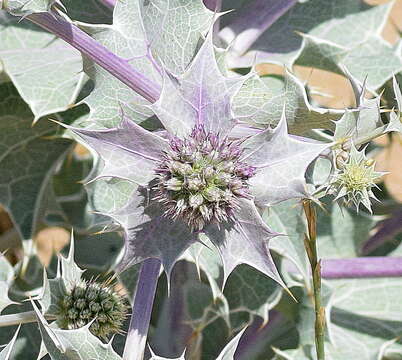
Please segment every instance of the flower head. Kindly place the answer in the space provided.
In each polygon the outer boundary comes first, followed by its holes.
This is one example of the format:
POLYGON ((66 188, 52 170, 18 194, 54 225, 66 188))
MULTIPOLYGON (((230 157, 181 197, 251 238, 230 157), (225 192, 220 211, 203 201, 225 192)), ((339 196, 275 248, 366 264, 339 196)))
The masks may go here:
POLYGON ((238 205, 237 198, 250 198, 249 188, 247 180, 255 174, 256 168, 240 160, 242 150, 237 142, 232 142, 225 138, 221 140, 218 135, 206 131, 203 126, 196 126, 189 137, 183 140, 175 137, 170 141, 170 149, 165 154, 164 158, 159 165, 157 171, 158 194, 157 198, 165 207, 165 215, 173 219, 181 218, 189 225, 192 230, 202 230, 207 223, 227 221, 234 215, 234 210, 238 205))
POLYGON ((120 333, 127 311, 127 305, 122 297, 115 292, 108 283, 99 283, 92 281, 81 281, 76 284, 59 299, 59 311, 57 315, 57 324, 63 329, 76 329, 82 327, 91 322, 90 331, 95 335, 104 338, 111 334, 120 333))
POLYGON ((353 203, 358 209, 361 202, 370 212, 371 210, 370 198, 376 199, 371 189, 376 186, 375 181, 383 175, 383 173, 375 171, 375 162, 371 159, 367 159, 363 149, 360 153, 353 145, 346 161, 340 164, 331 186, 333 191, 337 193, 336 199, 345 198, 346 204, 353 203))
POLYGON ((276 129, 268 128, 264 130, 250 128, 234 118, 231 104, 233 98, 249 77, 227 77, 222 74, 215 59, 215 50, 211 36, 207 38, 183 75, 176 77, 166 74, 160 98, 150 106, 164 128, 164 132, 149 132, 125 116, 117 128, 103 130, 71 129, 100 154, 103 166, 97 177, 116 178, 128 180, 138 185, 130 193, 130 199, 114 209, 110 216, 121 225, 125 233, 125 252, 117 270, 120 271, 147 258, 159 258, 168 276, 179 258, 191 245, 205 235, 217 247, 223 262, 225 279, 238 264, 249 264, 284 285, 267 248, 267 241, 276 236, 263 221, 256 205, 264 207, 284 200, 309 196, 305 176, 308 165, 329 145, 289 136, 284 110, 276 129))

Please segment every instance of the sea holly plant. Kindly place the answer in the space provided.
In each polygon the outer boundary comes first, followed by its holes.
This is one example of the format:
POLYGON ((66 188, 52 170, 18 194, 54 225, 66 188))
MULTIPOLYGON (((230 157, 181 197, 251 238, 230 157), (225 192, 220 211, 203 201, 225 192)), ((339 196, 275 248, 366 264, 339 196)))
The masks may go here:
POLYGON ((14 227, 0 230, 0 343, 8 344, 0 353, 0 358, 103 359, 317 359, 392 359, 402 357, 401 333, 400 278, 402 271, 397 201, 388 195, 383 176, 399 169, 386 169, 374 159, 382 147, 372 140, 384 135, 396 142, 401 131, 400 45, 387 43, 381 33, 392 10, 392 2, 372 7, 357 0, 340 1, 334 6, 320 0, 299 1, 91 0, 83 4, 73 0, 2 0, 0 14, 0 200, 14 227), (323 107, 314 95, 318 92, 298 77, 299 66, 336 73, 346 79, 342 107, 323 107), (43 234, 55 230, 69 247, 68 256, 54 254, 50 235, 43 246, 43 234), (280 74, 262 73, 267 62, 281 66, 280 74), (65 234, 74 228, 75 240, 65 234))

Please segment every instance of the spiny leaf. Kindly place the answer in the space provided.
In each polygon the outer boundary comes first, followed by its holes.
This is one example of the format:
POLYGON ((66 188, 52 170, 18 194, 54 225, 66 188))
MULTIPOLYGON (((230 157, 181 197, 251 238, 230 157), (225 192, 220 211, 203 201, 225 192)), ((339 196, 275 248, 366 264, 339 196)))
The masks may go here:
POLYGON ((395 76, 393 78, 393 87, 395 98, 397 102, 397 106, 398 108, 394 111, 390 113, 390 122, 388 126, 387 127, 387 131, 393 131, 402 132, 401 111, 402 113, 402 96, 399 84, 398 83, 395 76))
MULTIPOLYGON (((351 71, 353 75, 361 81, 368 75, 369 88, 374 89, 379 87, 395 73, 402 69, 402 58, 398 52, 399 45, 393 47, 381 37, 381 33, 392 6, 392 2, 377 6, 370 6, 359 1, 342 0, 337 2, 336 6, 329 8, 324 0, 311 0, 304 2, 299 2, 264 32, 262 28, 255 31, 249 31, 252 25, 244 28, 240 35, 232 31, 222 31, 221 35, 228 44, 235 40, 241 49, 241 42, 247 43, 253 38, 250 45, 240 53, 236 52, 236 45, 230 55, 228 64, 232 67, 241 67, 250 66, 256 62, 268 62, 278 64, 283 64, 290 67, 294 64, 319 68, 330 71, 342 73, 341 64, 346 65, 351 71)), ((231 29, 230 22, 226 29, 231 29)))
POLYGON ((141 5, 143 21, 147 36, 153 55, 162 63, 164 68, 174 75, 182 75, 191 61, 196 51, 200 36, 205 34, 212 26, 214 13, 206 8, 201 0, 175 0, 169 1, 159 0, 143 1, 141 5))
POLYGON ((110 344, 105 344, 90 332, 88 325, 79 329, 73 330, 62 330, 50 327, 49 325, 37 307, 34 302, 32 302, 38 321, 43 341, 52 360, 69 360, 82 359, 105 360, 121 360, 121 357, 117 355, 110 344))
POLYGON ((136 192, 131 199, 128 205, 109 215, 120 223, 125 231, 126 241, 126 246, 124 256, 118 267, 120 271, 125 269, 130 266, 149 258, 154 257, 160 259, 166 272, 170 274, 172 267, 181 255, 195 239, 196 235, 192 233, 186 224, 180 221, 174 221, 164 216, 159 204, 154 202, 149 202, 149 197, 151 196, 145 188, 138 188, 136 192))
POLYGON ((63 295, 81 280, 81 276, 84 271, 77 266, 74 260, 74 239, 73 234, 71 236, 69 253, 67 259, 60 255, 57 272, 57 276, 53 279, 48 279, 46 272, 44 272, 44 280, 42 294, 37 298, 41 306, 42 313, 45 315, 56 315, 59 310, 59 305, 58 303, 63 295))
POLYGON ((281 121, 274 130, 268 129, 246 140, 243 146, 245 151, 241 158, 257 168, 257 174, 249 180, 256 203, 261 206, 268 206, 278 202, 294 198, 310 197, 305 180, 305 173, 309 164, 322 152, 328 147, 328 144, 313 142, 308 142, 290 137, 287 131, 285 112, 283 112, 281 121))
POLYGON ((15 18, 7 14, 4 10, 0 10, 0 24, 1 40, 0 59, 3 64, 4 70, 9 77, 20 94, 30 107, 35 117, 35 121, 41 117, 52 113, 66 110, 74 103, 83 84, 85 74, 82 74, 82 59, 80 53, 62 40, 30 23, 26 19, 21 23, 15 18))
POLYGON ((263 216, 264 221, 275 231, 285 236, 279 236, 271 240, 271 248, 283 256, 291 260, 305 279, 309 278, 309 265, 303 243, 304 236, 306 229, 306 221, 300 201, 296 200, 289 200, 275 205, 268 208, 264 211, 263 216))
POLYGON ((244 329, 237 334, 225 347, 220 354, 216 360, 233 360, 235 355, 236 350, 241 337, 246 329, 245 327, 244 329))
POLYGON ((270 230, 264 223, 258 213, 254 204, 250 201, 242 199, 240 203, 240 207, 235 214, 236 224, 224 224, 220 226, 211 224, 205 229, 205 233, 218 249, 221 256, 224 268, 224 278, 223 283, 225 284, 228 277, 233 270, 240 264, 247 264, 255 268, 285 287, 268 250, 268 241, 277 235, 270 230))
POLYGON ((32 127, 33 117, 29 110, 10 83, 0 85, 0 134, 0 148, 1 152, 0 161, 0 201, 9 211, 23 238, 28 240, 34 234, 41 208, 41 201, 43 197, 43 193, 55 167, 72 144, 70 140, 58 138, 53 140, 47 137, 54 135, 57 127, 47 122, 42 122, 32 127))
POLYGON ((312 129, 333 129, 333 121, 337 120, 343 115, 343 110, 331 109, 325 109, 313 106, 308 101, 305 87, 297 77, 289 71, 286 71, 284 79, 282 80, 272 76, 262 77, 254 76, 248 79, 233 99, 233 109, 236 118, 253 126, 261 128, 265 128, 269 126, 275 126, 279 123, 282 113, 284 105, 285 106, 286 118, 290 133, 295 134, 302 134, 312 129))
MULTIPOLYGON (((362 83, 350 74, 346 68, 343 69, 348 77, 354 92, 357 109, 349 110, 347 109, 340 120, 335 123, 336 126, 333 140, 341 144, 351 139, 357 146, 369 141, 371 136, 382 130, 383 124, 381 119, 380 108, 380 97, 368 98, 366 96, 366 82, 362 83)), ((384 130, 376 136, 380 135, 384 132, 390 130, 384 130)))
POLYGON ((208 131, 217 132, 223 135, 227 134, 235 124, 230 108, 231 100, 240 88, 246 78, 237 76, 230 78, 223 76, 216 62, 214 49, 212 41, 212 36, 208 36, 204 43, 186 72, 175 81, 166 76, 163 89, 160 98, 156 103, 151 106, 153 110, 167 130, 171 133, 181 137, 188 135, 196 124, 203 124, 208 131))
MULTIPOLYGON (((128 2, 118 1, 115 6, 113 25, 104 28, 100 27, 87 27, 88 32, 93 32, 93 37, 116 54, 128 60, 132 66, 157 83, 162 83, 160 73, 162 64, 164 69, 175 74, 180 74, 188 65, 195 53, 200 36, 208 30, 212 21, 213 14, 204 7, 201 0, 183 2, 178 0, 166 2, 154 0, 145 2, 138 0, 128 2), (158 28, 155 24, 163 25, 163 32, 158 28), (180 24, 179 30, 176 24, 180 24)), ((149 103, 104 70, 90 61, 85 59, 85 70, 95 83, 95 89, 85 101, 91 108, 90 118, 82 125, 94 127, 112 127, 120 121, 120 110, 123 105, 127 115, 136 122, 140 122, 154 115, 148 107, 149 103), (108 106, 104 105, 107 100, 108 106)))
POLYGON ((168 142, 159 136, 144 129, 124 116, 122 121, 117 128, 105 130, 90 130, 67 127, 86 141, 92 148, 98 152, 104 163, 104 167, 96 178, 105 177, 114 177, 122 179, 127 179, 144 186, 148 184, 155 176, 155 169, 158 163, 162 160, 164 152, 168 150, 168 142), (143 168, 141 172, 137 171, 139 167, 143 168))

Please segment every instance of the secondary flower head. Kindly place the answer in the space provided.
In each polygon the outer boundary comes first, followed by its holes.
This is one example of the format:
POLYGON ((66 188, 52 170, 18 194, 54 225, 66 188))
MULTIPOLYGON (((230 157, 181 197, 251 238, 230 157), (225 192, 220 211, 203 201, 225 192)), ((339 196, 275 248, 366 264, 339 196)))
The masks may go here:
POLYGON ((334 180, 332 182, 332 191, 337 193, 336 199, 340 199, 343 198, 347 204, 353 203, 358 210, 361 202, 371 213, 371 207, 370 198, 376 199, 371 189, 376 186, 375 181, 383 175, 383 172, 375 172, 375 162, 371 159, 367 159, 363 149, 360 153, 353 144, 346 161, 340 164, 337 172, 334 176, 334 180))
POLYGON ((188 138, 184 139, 173 137, 170 142, 170 148, 165 154, 156 172, 158 176, 157 180, 158 192, 157 198, 165 207, 165 215, 173 219, 181 218, 189 225, 192 230, 201 230, 210 222, 217 223, 227 221, 233 217, 234 211, 239 206, 237 198, 251 198, 247 180, 255 174, 256 168, 240 160, 242 150, 238 142, 230 141, 226 138, 221 140, 220 136, 208 131, 201 125, 195 127, 188 138))
POLYGON ((59 311, 57 315, 57 323, 61 328, 70 330, 80 328, 91 322, 90 331, 95 335, 105 339, 108 335, 120 333, 127 311, 127 305, 124 299, 113 290, 111 286, 105 283, 99 283, 92 281, 81 281, 77 283, 58 300, 59 311))

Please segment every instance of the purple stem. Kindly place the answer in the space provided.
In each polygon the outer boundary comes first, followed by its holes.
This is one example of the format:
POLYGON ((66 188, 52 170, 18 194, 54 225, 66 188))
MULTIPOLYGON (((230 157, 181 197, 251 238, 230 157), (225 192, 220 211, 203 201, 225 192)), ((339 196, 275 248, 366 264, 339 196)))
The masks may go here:
POLYGON ((161 90, 160 86, 137 71, 130 65, 128 61, 116 55, 100 44, 79 28, 56 15, 47 13, 38 13, 27 16, 29 20, 59 37, 68 43, 107 71, 150 102, 155 102, 159 97, 161 90))
POLYGON ((402 257, 358 257, 360 258, 340 259, 326 259, 322 261, 322 277, 328 279, 355 278, 393 277, 402 277, 402 257))
POLYGON ((107 7, 113 10, 116 3, 116 0, 100 0, 101 3, 107 7))
POLYGON ((232 46, 235 51, 241 54, 245 53, 258 38, 263 33, 279 18, 298 2, 296 0, 256 0, 249 5, 242 8, 232 22, 220 32, 220 37, 228 44, 232 43, 232 46))
POLYGON ((123 360, 143 360, 144 354, 149 326, 156 289, 160 270, 160 261, 157 259, 151 258, 146 260, 142 263, 133 302, 132 313, 123 355, 123 360))
POLYGON ((364 245, 362 249, 362 255, 366 255, 370 253, 378 248, 388 241, 393 239, 398 233, 402 232, 402 208, 392 213, 391 217, 385 220, 380 224, 378 229, 376 233, 368 239, 368 240, 364 245))

